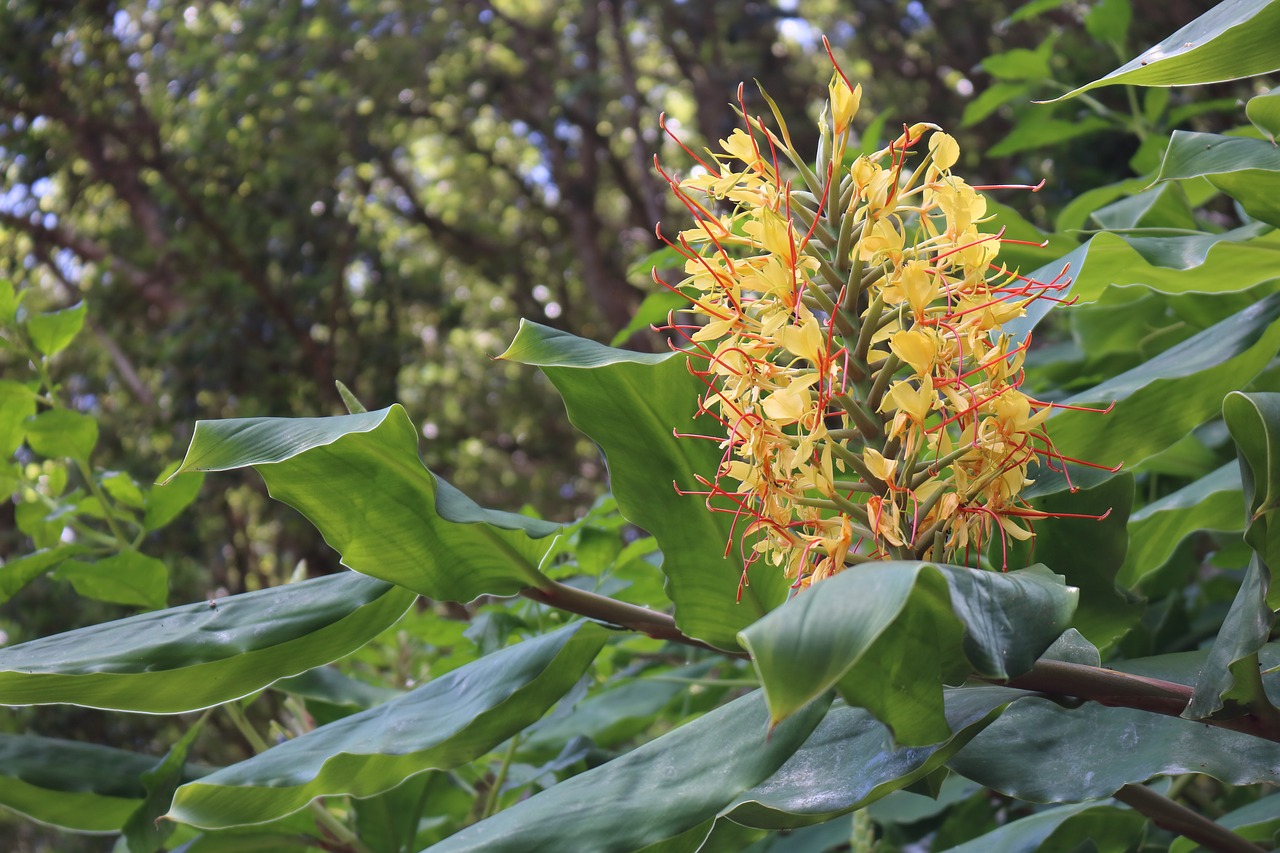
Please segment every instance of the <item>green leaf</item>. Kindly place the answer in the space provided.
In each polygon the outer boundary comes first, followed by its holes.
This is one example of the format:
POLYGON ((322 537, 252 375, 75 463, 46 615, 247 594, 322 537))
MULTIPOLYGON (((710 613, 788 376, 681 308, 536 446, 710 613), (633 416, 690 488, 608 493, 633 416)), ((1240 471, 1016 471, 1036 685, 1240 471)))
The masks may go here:
POLYGON ((433 810, 437 810, 442 776, 446 785, 453 785, 445 773, 425 772, 412 777, 390 791, 369 798, 353 800, 352 807, 355 817, 355 832, 362 842, 377 853, 399 853, 414 849, 424 807, 430 804, 433 810))
POLYGON ((1263 560, 1267 567, 1280 565, 1280 534, 1271 523, 1277 520, 1276 510, 1280 509, 1280 393, 1247 393, 1233 392, 1227 395, 1223 403, 1224 418, 1238 449, 1242 485, 1248 512, 1245 539, 1263 560))
POLYGON ((335 379, 335 385, 344 404, 347 409, 349 414, 359 414, 366 413, 368 410, 345 384, 335 379))
POLYGON ((946 719, 952 735, 941 743, 928 747, 888 747, 890 731, 867 711, 842 705, 834 706, 801 747, 770 777, 742 794, 720 812, 725 819, 764 829, 792 828, 823 822, 863 807, 930 774, 997 717, 1008 704, 1023 695, 1021 691, 996 687, 949 689, 945 691, 946 719))
POLYGON ((1280 189, 1280 151, 1274 142, 1259 139, 1182 131, 1174 131, 1157 179, 1163 181, 1206 178, 1216 187, 1238 201, 1249 215, 1272 225, 1280 225, 1280 202, 1275 198, 1280 189))
POLYGON ((817 702, 781 725, 771 728, 763 695, 756 690, 607 763, 570 778, 456 834, 429 849, 433 853, 468 851, 536 853, 584 850, 635 850, 690 832, 696 836, 743 793, 770 776, 790 758, 815 729, 827 710, 827 702, 817 702))
POLYGON ((969 127, 985 119, 1002 106, 1017 98, 1025 98, 1030 90, 1030 84, 1023 82, 1012 83, 1006 82, 997 82, 985 90, 965 106, 961 121, 961 127, 969 127))
POLYGON ((655 325, 665 323, 671 312, 689 306, 689 300, 680 294, 665 289, 647 294, 630 322, 614 336, 610 343, 611 346, 618 346, 624 343, 635 334, 646 330, 655 325))
POLYGON ((1243 501, 1238 463, 1233 462, 1146 506, 1131 516, 1128 527, 1130 540, 1125 562, 1117 576, 1117 583, 1126 588, 1134 588, 1168 561, 1179 544, 1189 536, 1200 530, 1221 531, 1242 531, 1244 523, 1243 501))
POLYGON ((154 853, 173 832, 176 827, 173 823, 159 820, 168 808, 174 793, 186 778, 185 768, 187 756, 192 745, 202 729, 206 716, 190 727, 157 765, 140 776, 146 791, 146 797, 144 801, 125 823, 123 830, 129 853, 154 853))
POLYGON ((298 675, 282 679, 272 684, 272 689, 331 705, 362 710, 370 708, 404 694, 401 690, 369 684, 346 675, 333 666, 322 666, 298 675))
POLYGON ((1229 714, 1246 708, 1257 713, 1274 713, 1263 689, 1257 652, 1268 640, 1275 621, 1272 604, 1268 602, 1272 565, 1280 565, 1280 536, 1273 532, 1270 524, 1280 503, 1280 393, 1243 394, 1235 391, 1227 396, 1223 405, 1224 418, 1238 449, 1242 484, 1248 515, 1244 538, 1255 552, 1236 596, 1211 649, 1194 696, 1183 715, 1191 719, 1208 718, 1226 709, 1229 714))
POLYGON ((68 703, 89 707, 157 713, 174 713, 199 709, 247 695, 277 680, 337 659, 358 648, 399 619, 416 597, 411 591, 353 573, 341 573, 294 584, 130 617, 0 649, 0 705, 68 703))
POLYGON ((1104 229, 1111 231, 1144 228, 1196 229, 1196 222, 1180 185, 1165 182, 1153 188, 1127 197, 1095 210, 1091 215, 1093 220, 1104 229))
MULTIPOLYGON (((108 747, 30 735, 0 734, 0 805, 43 823, 79 832, 118 832, 147 795, 141 777, 155 766, 156 758, 108 747)), ((188 768, 186 778, 196 778, 200 771, 188 768)))
POLYGON ((1277 135, 1280 131, 1280 87, 1276 87, 1267 92, 1250 98, 1246 105, 1246 115, 1255 127, 1262 132, 1274 143, 1277 135))
POLYGON ((672 432, 713 435, 721 428, 710 417, 694 418, 702 383, 688 372, 686 354, 638 354, 612 348, 523 320, 515 340, 502 358, 540 367, 564 397, 570 420, 602 448, 608 461, 611 487, 623 516, 652 534, 661 547, 668 594, 676 606, 675 619, 682 632, 721 648, 737 649, 736 633, 784 601, 789 584, 781 572, 758 561, 738 603, 741 561, 724 559, 732 533, 732 514, 708 512, 701 497, 677 495, 674 486, 697 490, 696 476, 714 477, 722 453, 713 441, 675 437, 672 432))
POLYGON ((141 509, 145 506, 146 500, 142 491, 134 480, 127 474, 120 471, 103 476, 100 482, 105 491, 114 499, 125 506, 135 509, 141 509))
POLYGON ((449 769, 476 759, 534 722, 580 678, 605 642, 608 632, 597 624, 580 622, 495 652, 372 709, 338 720, 178 789, 168 818, 208 829, 266 822, 299 810, 316 797, 337 794, 367 797, 396 788, 408 777, 432 769, 449 769))
POLYGON ((1006 157, 1020 152, 1057 144, 1079 137, 1114 129, 1114 125, 1106 119, 1090 115, 1075 120, 1051 118, 1045 118, 1038 121, 1019 123, 1010 133, 989 149, 988 156, 995 158, 1006 157))
POLYGON ((1001 81, 1037 81, 1051 77, 1050 62, 1056 37, 1052 36, 1043 42, 1034 50, 1018 48, 984 58, 980 64, 982 69, 1001 81))
MULTIPOLYGON (((1150 712, 1089 702, 1070 708, 1040 697, 1029 696, 1016 702, 947 763, 951 768, 982 785, 1014 797, 1036 803, 1081 802, 1110 796, 1126 784, 1144 782, 1154 777, 1200 772, 1233 786, 1274 780, 1280 761, 1280 744, 1215 726, 1150 712)), ((1190 686, 1195 683, 1207 660, 1206 650, 1113 663, 1112 668, 1190 686)), ((1280 644, 1269 644, 1262 652, 1264 666, 1280 664, 1280 644)), ((1266 677, 1275 690, 1276 678, 1266 677)))
POLYGON ((151 609, 163 608, 167 602, 169 573, 167 567, 162 561, 135 551, 124 551, 91 563, 74 560, 65 561, 54 573, 55 578, 71 583, 78 595, 97 600, 126 605, 135 605, 151 609))
POLYGON ((1089 34, 1099 41, 1122 45, 1127 37, 1133 13, 1129 0, 1099 0, 1089 11, 1085 17, 1085 27, 1089 34))
POLYGON ((0 279, 0 327, 10 326, 15 322, 17 309, 25 295, 25 291, 17 292, 11 281, 7 279, 0 279))
POLYGON ((1027 564, 1031 556, 1063 575, 1067 584, 1080 590, 1080 602, 1070 623, 1090 642, 1106 650, 1141 618, 1141 607, 1117 589, 1116 576, 1123 563, 1128 545, 1127 523, 1134 496, 1133 477, 1122 474, 1090 489, 1060 492, 1035 501, 1034 509, 1052 515, 1074 515, 1087 517, 1051 517, 1035 521, 1035 542, 1015 543, 1013 564, 1027 564), (1104 516, 1100 521, 1089 516, 1104 516))
POLYGON ((1119 68, 1056 99, 1069 98, 1101 86, 1120 84, 1155 86, 1191 85, 1224 81, 1262 74, 1280 69, 1280 57, 1273 48, 1280 36, 1280 6, 1269 0, 1232 0, 1221 3, 1160 43, 1119 68))
POLYGON ((675 670, 662 669, 656 678, 649 673, 635 675, 582 700, 567 714, 550 717, 531 728, 521 740, 520 753, 521 757, 537 756, 548 760, 560 752, 569 741, 576 737, 588 737, 596 745, 605 749, 614 748, 641 733, 665 707, 678 697, 684 695, 689 686, 681 680, 705 677, 713 665, 710 661, 675 670))
MULTIPOLYGON (((1273 294, 1130 370, 1062 402, 1077 406, 1106 406, 1114 402, 1116 408, 1106 415, 1080 411, 1061 411, 1047 421, 1046 428, 1061 454, 1100 465, 1135 464, 1165 449, 1219 412, 1224 393, 1243 386, 1267 365, 1280 347, 1280 294, 1273 294)), ((1059 491, 1068 486, 1063 474, 1042 470, 1032 473, 1037 482, 1023 493, 1027 498, 1059 491)), ((1108 471, 1067 463, 1075 484, 1090 485, 1111 476, 1108 471)))
POLYGON ((742 632, 742 643, 750 652, 768 700, 772 721, 783 720, 835 687, 850 705, 866 708, 889 727, 896 742, 908 746, 937 744, 951 736, 943 711, 943 683, 956 683, 974 672, 999 679, 1029 670, 1039 655, 1067 628, 1078 594, 1041 567, 1006 574, 930 563, 885 561, 858 566, 814 586, 742 632))
POLYGON ((484 509, 424 467, 417 453, 417 433, 402 406, 396 405, 378 411, 327 418, 262 418, 199 422, 179 473, 253 467, 263 478, 271 495, 301 511, 352 569, 407 587, 439 600, 470 601, 483 594, 512 595, 527 587, 546 584, 537 568, 552 540, 539 541, 559 529, 556 524, 506 512, 484 509))
POLYGON ((35 395, 27 386, 17 382, 0 379, 0 458, 6 459, 12 455, 22 443, 25 435, 25 423, 36 411, 35 395))
POLYGON ((203 473, 191 472, 174 476, 180 463, 174 463, 167 467, 160 477, 160 484, 154 486, 146 493, 144 514, 142 521, 143 528, 149 532, 159 529, 167 525, 195 500, 205 479, 203 473))
POLYGON ((45 411, 27 419, 24 423, 27 443, 33 451, 47 458, 67 458, 87 463, 98 439, 98 425, 91 416, 70 410, 58 408, 45 411))
POLYGON ((1125 853, 1141 837, 1146 820, 1143 815, 1130 809, 1121 808, 1108 801, 1062 806, 1045 810, 1010 822, 972 841, 948 849, 947 853, 1070 853, 1079 849, 1080 844, 1087 842, 1094 845, 1085 849, 1117 853, 1125 853))
POLYGON ((83 546, 72 544, 61 544, 42 549, 8 561, 0 566, 0 603, 5 602, 36 578, 56 567, 64 561, 84 552, 83 546))
POLYGON ((75 337, 84 325, 87 307, 83 301, 75 305, 59 311, 32 315, 26 319, 26 328, 32 342, 41 353, 48 357, 52 357, 65 348, 75 337))

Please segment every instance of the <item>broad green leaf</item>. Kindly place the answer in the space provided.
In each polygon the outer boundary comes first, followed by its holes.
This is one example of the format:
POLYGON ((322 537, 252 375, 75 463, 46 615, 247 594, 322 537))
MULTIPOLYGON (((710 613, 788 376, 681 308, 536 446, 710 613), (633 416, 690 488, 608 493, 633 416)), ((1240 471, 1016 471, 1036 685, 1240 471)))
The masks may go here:
POLYGON ((58 566, 64 561, 79 555, 84 552, 84 547, 76 544, 59 544, 8 561, 0 566, 0 603, 6 601, 36 578, 58 566))
POLYGON ((961 127, 969 127, 981 121, 1012 100, 1026 97, 1031 87, 1028 82, 996 82, 966 104, 961 121, 961 127))
POLYGON ((1127 36, 1133 13, 1129 0, 1098 0, 1085 17, 1085 27, 1089 34, 1100 41, 1116 44, 1123 44, 1127 36))
POLYGON ((91 416, 67 409, 50 409, 29 418, 24 422, 27 443, 36 453, 49 458, 68 458, 83 462, 87 462, 98 440, 98 425, 91 416))
MULTIPOLYGON (((1225 393, 1244 386, 1270 362, 1280 347, 1280 294, 1273 294, 1166 351, 1142 365, 1062 401, 1073 406, 1116 406, 1108 415, 1082 411, 1061 411, 1047 421, 1046 430, 1061 454, 1101 466, 1134 465, 1166 448, 1218 413, 1225 393)), ((1031 473, 1037 482, 1023 493, 1028 497, 1052 493, 1068 487, 1064 475, 1042 469, 1031 473)), ((1110 473, 1068 461, 1068 468, 1077 485, 1099 482, 1110 473)))
POLYGON ((275 588, 133 616, 0 649, 0 705, 67 703, 90 707, 157 713, 174 713, 199 709, 247 695, 277 680, 334 660, 360 647, 401 617, 416 597, 411 591, 349 572, 275 588))
POLYGON ((376 853, 401 853, 415 848, 422 814, 428 803, 436 807, 442 776, 447 784, 452 784, 445 773, 426 772, 411 777, 391 790, 372 797, 352 801, 355 823, 354 829, 361 841, 376 853))
POLYGON ((1272 523, 1277 519, 1276 512, 1280 507, 1280 393, 1246 393, 1234 392, 1226 396, 1223 405, 1224 418, 1239 452, 1241 478, 1248 514, 1245 539, 1269 568, 1280 564, 1280 533, 1272 523))
POLYGON ((135 551, 124 551, 91 563, 68 559, 53 572, 55 578, 69 582, 80 596, 113 603, 157 609, 167 604, 169 572, 167 567, 162 561, 135 551))
POLYGON ((1126 853, 1141 836, 1147 819, 1143 815, 1130 809, 1118 807, 1111 800, 1062 806, 1045 810, 1010 822, 972 841, 948 849, 947 853, 1070 853, 1079 849, 1082 843, 1092 844, 1087 849, 1105 853, 1126 853))
POLYGON ((26 319, 26 328, 32 342, 39 351, 47 357, 52 357, 66 347, 80 331, 84 324, 87 307, 83 301, 73 306, 59 311, 32 315, 26 319))
POLYGON ((754 691, 604 764, 573 777, 461 831, 429 849, 433 853, 468 851, 538 853, 584 850, 634 851, 706 826, 743 792, 769 777, 790 758, 815 729, 827 710, 827 702, 817 702, 777 727, 771 727, 762 692, 754 691))
POLYGON ((25 433, 25 424, 28 418, 35 414, 36 406, 35 396, 31 389, 21 383, 0 379, 0 459, 8 459, 22 443, 25 433))
POLYGON ((559 525, 507 512, 484 509, 424 467, 418 455, 417 433, 401 405, 376 411, 328 418, 258 418, 199 422, 179 474, 189 471, 221 471, 253 466, 263 478, 271 495, 301 511, 352 569, 401 585, 439 600, 470 601, 483 594, 512 595, 527 587, 546 584, 537 567, 559 525))
MULTIPOLYGON (((1231 830, 1247 840, 1269 844, 1273 843, 1274 836, 1280 829, 1280 794, 1271 794, 1242 807, 1215 818, 1215 822, 1231 830)), ((1185 837, 1178 837, 1170 847, 1168 853, 1191 853, 1205 849, 1185 837)))
POLYGON ((1265 93, 1250 98, 1246 105, 1246 114, 1255 127, 1264 133, 1273 143, 1280 132, 1280 87, 1276 87, 1265 93))
POLYGON ((1107 649, 1141 618, 1141 607, 1117 589, 1116 576, 1123 563, 1128 545, 1127 523, 1134 496, 1133 477, 1122 474, 1094 487, 1073 493, 1066 491, 1047 496, 1035 502, 1034 509, 1057 517, 1034 520, 1036 536, 1033 541, 1011 545, 1014 565, 1028 564, 1033 557, 1064 576, 1067 584, 1080 590, 1079 604, 1070 623, 1092 644, 1107 649), (1087 517, 1106 515, 1101 520, 1087 517))
MULTIPOLYGON (((44 823, 79 832, 118 832, 145 798, 147 792, 140 778, 155 766, 156 758, 108 747, 30 735, 0 734, 0 805, 44 823)), ((185 778, 195 779, 201 771, 188 767, 185 778)))
POLYGON ((613 748, 640 734, 665 707, 688 690, 689 685, 681 680, 704 677, 712 669, 713 662, 705 662, 674 670, 661 670, 657 677, 650 673, 637 674, 582 700, 569 713, 544 719, 522 737, 519 754, 523 757, 539 756, 550 760, 574 737, 587 737, 600 748, 613 748))
POLYGON ((623 517, 653 534, 661 547, 668 594, 676 606, 675 619, 682 632, 724 649, 737 649, 736 633, 784 601, 788 584, 781 572, 758 561, 738 603, 741 561, 724 558, 732 533, 733 514, 708 512, 702 497, 677 495, 676 488, 701 490, 695 477, 713 478, 722 454, 715 441, 674 437, 674 433, 714 435, 722 428, 709 417, 694 419, 702 383, 689 373, 686 354, 641 354, 615 349, 526 321, 503 358, 540 367, 564 397, 570 420, 602 448, 607 459, 611 486, 623 517))
MULTIPOLYGON (((1200 772, 1232 785, 1272 781, 1280 764, 1280 744, 1199 722, 1127 708, 1109 707, 1090 701, 1072 709, 1035 695, 1018 700, 947 763, 950 767, 978 783, 1017 798, 1037 803, 1078 802, 1111 796, 1125 784, 1142 783, 1154 777, 1200 772)), ((1206 650, 1114 663, 1112 668, 1186 685, 1193 685, 1206 664, 1206 650)), ((1280 644, 1270 644, 1261 652, 1264 667, 1280 663, 1280 644)), ((1267 675, 1274 696, 1280 681, 1267 675)))
POLYGON ((998 679, 1027 671, 1068 625, 1078 593, 1042 567, 1007 573, 925 563, 888 561, 857 566, 813 586, 741 633, 742 643, 750 652, 767 697, 772 721, 783 720, 835 687, 852 706, 866 708, 889 727, 896 742, 910 747, 938 743, 951 736, 943 711, 943 683, 958 683, 973 672, 998 679))
POLYGON ((1105 76, 1078 88, 1055 100, 1069 98, 1101 86, 1120 84, 1155 86, 1191 85, 1218 82, 1261 74, 1280 69, 1280 57, 1273 48, 1280 36, 1280 6, 1270 0, 1226 0, 1161 42, 1105 76))
POLYGON ((1269 704, 1260 678, 1257 651, 1268 641, 1275 619, 1270 601, 1271 565, 1280 565, 1280 537, 1270 529, 1274 511, 1280 507, 1280 393, 1245 394, 1236 392, 1227 395, 1223 408, 1225 420, 1238 449, 1243 490, 1249 515, 1245 527, 1245 540, 1255 551, 1235 598, 1211 649, 1193 698, 1184 714, 1190 719, 1208 718, 1223 710, 1266 708, 1269 704))
POLYGON ((1197 531, 1235 531, 1243 529, 1245 517, 1238 463, 1232 462, 1157 501, 1147 505, 1129 519, 1129 549, 1116 581, 1124 588, 1138 587, 1145 577, 1165 564, 1182 541, 1197 531))
POLYGON ((995 687, 949 689, 945 691, 946 719, 953 736, 931 747, 889 747, 889 730, 864 709, 835 705, 801 747, 770 777, 743 793, 722 811, 722 818, 766 829, 792 828, 823 822, 863 807, 930 774, 995 718, 1008 703, 1024 695, 1019 690, 995 687))
POLYGON ((134 509, 142 509, 145 505, 146 499, 138 485, 127 473, 117 472, 102 477, 101 485, 110 496, 121 504, 134 509))
POLYGON ((366 683, 346 675, 333 666, 321 666, 298 675, 279 680, 272 685, 272 689, 301 697, 310 701, 322 702, 331 705, 359 710, 367 709, 402 695, 403 691, 366 683))
POLYGON ((1112 123, 1100 117, 1091 115, 1075 120, 1050 118, 1020 123, 986 153, 993 158, 1002 158, 1019 152, 1062 143, 1068 140, 1116 128, 1112 123))
POLYGON ((1051 36, 1033 50, 1018 48, 984 58, 981 63, 981 67, 997 79, 1007 81, 1038 81, 1052 76, 1050 65, 1056 36, 1051 36))
POLYGON ((432 769, 448 769, 473 760, 533 723, 580 678, 605 642, 608 632, 597 624, 580 622, 495 652, 372 709, 338 720, 178 789, 168 818, 200 827, 217 828, 266 822, 299 810, 315 797, 338 794, 366 797, 391 790, 413 775, 432 769))
POLYGON ((1109 231, 1118 231, 1143 228, 1162 228, 1194 230, 1197 224, 1179 184, 1163 183, 1153 188, 1111 203, 1094 211, 1090 217, 1102 228, 1109 231))
POLYGON ((59 545, 67 521, 62 516, 62 508, 52 509, 42 501, 33 500, 16 504, 14 508, 15 521, 19 530, 31 537, 36 548, 40 550, 53 550, 59 545))
MULTIPOLYGON (((1085 304, 1095 302, 1112 286, 1138 286, 1162 293, 1177 295, 1191 293, 1214 294, 1243 292, 1273 278, 1280 259, 1280 232, 1266 233, 1267 227, 1256 224, 1224 233, 1174 237, 1122 237, 1106 233, 1098 234, 1074 252, 1068 275, 1072 278, 1071 296, 1085 304)), ((1051 280, 1062 269, 1063 263, 1056 263, 1036 272, 1033 277, 1041 281, 1051 280)))
POLYGON ((173 476, 180 463, 173 463, 161 474, 160 483, 148 489, 142 523, 145 530, 154 531, 167 525, 195 500, 204 481, 204 474, 196 472, 190 472, 177 476, 173 476))
POLYGON ((1204 177, 1219 189, 1236 199, 1250 216, 1273 225, 1280 225, 1280 204, 1276 197, 1280 189, 1280 152, 1274 142, 1260 139, 1183 131, 1174 131, 1157 179, 1163 181, 1204 177))
POLYGON ((129 818, 123 827, 128 853, 154 853, 174 831, 176 825, 159 819, 166 812, 176 790, 186 779, 185 766, 189 750, 202 729, 207 715, 191 726, 160 762, 140 777, 146 791, 146 799, 129 818))

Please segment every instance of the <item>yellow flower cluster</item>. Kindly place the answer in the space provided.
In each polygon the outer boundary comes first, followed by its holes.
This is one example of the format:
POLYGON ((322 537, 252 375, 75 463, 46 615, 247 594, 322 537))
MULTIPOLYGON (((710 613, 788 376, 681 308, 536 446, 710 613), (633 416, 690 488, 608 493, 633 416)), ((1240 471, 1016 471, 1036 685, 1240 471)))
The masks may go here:
POLYGON ((739 93, 746 129, 738 129, 683 180, 667 179, 697 222, 673 242, 685 256, 685 279, 675 286, 701 321, 670 326, 684 336, 707 389, 700 408, 724 425, 722 464, 713 477, 700 477, 710 507, 743 517, 744 565, 764 557, 802 587, 867 559, 913 558, 966 563, 994 538, 1028 539, 1035 513, 1018 498, 1034 465, 1061 462, 1043 428, 1051 407, 1020 392, 1025 347, 1001 329, 1033 300, 1065 287, 1065 283, 1035 284, 995 264, 1001 235, 985 231, 986 197, 951 171, 961 155, 955 140, 932 124, 915 124, 879 152, 854 157, 852 124, 863 94, 836 68, 821 121, 822 153, 813 169, 797 154, 776 104, 777 133, 749 114, 739 93), (780 161, 787 161, 802 186, 793 187, 780 161))

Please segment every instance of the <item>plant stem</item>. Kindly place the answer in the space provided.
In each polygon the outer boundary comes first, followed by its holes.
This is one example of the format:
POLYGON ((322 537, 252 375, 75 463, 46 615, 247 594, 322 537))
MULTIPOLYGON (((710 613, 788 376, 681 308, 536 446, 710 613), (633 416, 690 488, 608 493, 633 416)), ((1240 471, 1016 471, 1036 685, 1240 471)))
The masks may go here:
POLYGON ((1128 784, 1114 794, 1114 798, 1151 819, 1155 824, 1169 831, 1185 836, 1210 850, 1220 853, 1257 853, 1265 849, 1218 824, 1144 786, 1128 784))
POLYGON ((338 841, 346 846, 355 853, 374 853, 370 847, 361 841, 359 837, 335 816, 326 809, 319 798, 310 802, 309 809, 319 825, 338 841))
POLYGON ((553 581, 547 588, 525 588, 520 595, 535 601, 605 623, 640 632, 654 638, 677 642, 739 658, 748 658, 744 652, 720 649, 683 634, 676 626, 673 618, 667 614, 623 602, 553 581))
POLYGON ((488 792, 480 819, 483 820, 495 813, 500 790, 505 781, 519 741, 519 734, 510 739, 509 745, 504 755, 501 763, 488 792))

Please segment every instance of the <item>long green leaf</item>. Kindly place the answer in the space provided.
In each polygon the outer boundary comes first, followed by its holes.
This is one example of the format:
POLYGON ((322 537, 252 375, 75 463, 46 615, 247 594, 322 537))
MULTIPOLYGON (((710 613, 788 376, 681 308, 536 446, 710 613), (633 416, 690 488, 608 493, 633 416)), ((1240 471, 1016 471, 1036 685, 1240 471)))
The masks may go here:
POLYGON ((835 687, 851 706, 864 707, 889 727, 897 743, 909 746, 936 744, 951 737, 943 706, 943 683, 955 684, 973 672, 1000 679, 1029 670, 1038 656, 1067 628, 1078 594, 1041 567, 1007 574, 917 562, 881 562, 852 568, 811 588, 742 632, 742 643, 749 650, 767 696, 772 720, 781 721, 835 687))
POLYGON ((1083 849, 1120 853, 1130 849, 1141 836, 1146 820, 1144 816, 1132 810, 1118 807, 1110 801, 1061 806, 1045 810, 1007 823, 995 830, 971 841, 948 849, 945 853, 1026 853, 1068 851, 1083 849))
POLYGON ((348 567, 441 600, 469 601, 483 594, 510 595, 545 582, 537 568, 558 525, 510 513, 484 509, 425 468, 418 457, 417 431, 400 405, 377 411, 329 418, 261 418, 198 422, 188 453, 177 473, 193 470, 213 472, 253 466, 263 478, 272 496, 298 509, 316 526, 348 567))
POLYGON ((842 705, 832 708, 803 745, 769 778, 738 796, 721 814, 727 819, 765 829, 793 828, 823 822, 865 806, 930 774, 999 715, 1005 706, 1023 695, 1021 691, 996 687, 946 689, 945 693, 946 719, 953 736, 931 747, 888 747, 890 731, 865 710, 842 705))
POLYGON ((1245 518, 1238 463, 1232 462, 1139 510, 1128 520, 1129 548, 1124 563, 1117 576, 1117 583, 1126 588, 1135 588, 1147 576, 1164 565, 1181 542, 1197 531, 1235 531, 1243 529, 1245 518))
POLYGON ((1101 86, 1119 84, 1154 86, 1190 85, 1223 81, 1261 74, 1280 69, 1280 57, 1273 48, 1280 38, 1280 5, 1270 0, 1226 0, 1161 42, 1105 76, 1073 90, 1057 99, 1069 98, 1101 86))
MULTIPOLYGON (((1106 406, 1115 402, 1115 409, 1106 415, 1079 411, 1063 411, 1048 419, 1047 430, 1062 454, 1100 465, 1134 465, 1161 451, 1219 413, 1224 394, 1243 386, 1272 361, 1280 346, 1280 295, 1274 293, 1135 368, 1069 398, 1065 403, 1078 406, 1106 406)), ((1024 493, 1029 497, 1057 492, 1068 486, 1063 474, 1042 470, 1032 474, 1037 482, 1024 493)), ((1108 472, 1068 463, 1077 485, 1096 483, 1110 476, 1108 472)))
MULTIPOLYGON (((0 805, 47 824, 81 832, 114 832, 120 830, 133 812, 141 806, 147 794, 141 777, 156 766, 156 758, 108 747, 30 735, 0 734, 0 805)), ((187 768, 186 779, 196 778, 202 771, 187 768)))
POLYGON ((410 776, 432 769, 448 769, 477 758, 534 722, 577 681, 605 642, 607 630, 593 623, 577 623, 481 658, 398 698, 327 725, 180 788, 167 817, 206 829, 267 822, 299 810, 315 797, 338 794, 368 797, 393 789, 410 776))
POLYGON ((402 616, 416 596, 408 590, 353 573, 343 573, 294 584, 130 617, 0 649, 0 705, 23 705, 58 703, 151 713, 176 713, 210 706, 249 694, 277 680, 340 658, 363 645, 402 616))
MULTIPOLYGON (((1104 706, 1090 701, 1072 709, 1041 697, 1029 696, 1015 703, 948 762, 950 767, 978 783, 1022 800, 1040 803, 1086 801, 1110 796, 1126 784, 1144 782, 1154 777, 1198 772, 1232 785, 1274 781, 1280 762, 1280 744, 1199 722, 1132 709, 1104 706)), ((1200 651, 1159 656, 1112 664, 1117 669, 1190 686, 1196 682, 1209 653, 1200 651)), ((1262 665, 1270 667, 1280 663, 1280 643, 1263 648, 1262 665)), ((1266 677, 1274 698, 1280 678, 1266 677)))
POLYGON ((684 725, 616 759, 571 778, 458 833, 430 848, 431 853, 457 853, 463 851, 534 853, 588 850, 604 853, 629 853, 691 831, 696 835, 741 794, 774 773, 810 735, 827 710, 827 702, 819 702, 772 730, 762 694, 757 690, 684 725))
POLYGON ((1280 204, 1277 200, 1277 193, 1280 189, 1280 151, 1273 142, 1259 139, 1182 131, 1175 131, 1166 152, 1157 180, 1182 180, 1201 177, 1207 178, 1214 186, 1236 199, 1250 216, 1273 225, 1280 225, 1280 204))
POLYGON ((570 420, 602 448, 607 458, 612 489, 625 518, 652 533, 661 547, 668 594, 676 604, 675 621, 683 632, 721 648, 737 649, 736 632, 777 606, 785 597, 788 584, 781 572, 757 562, 739 604, 737 600, 742 561, 724 559, 725 548, 731 537, 732 515, 708 511, 699 497, 677 495, 675 486, 698 491, 696 476, 714 478, 722 455, 715 442, 674 436, 672 432, 714 435, 721 427, 708 417, 694 419, 701 383, 688 372, 687 355, 634 353, 612 348, 526 321, 503 358, 540 367, 564 397, 570 420))
POLYGON ((1211 648, 1194 696, 1183 716, 1193 719, 1209 717, 1230 706, 1274 713, 1263 690, 1256 653, 1268 641, 1275 617, 1268 599, 1271 582, 1271 566, 1279 564, 1280 538, 1272 528, 1273 513, 1280 507, 1280 393, 1229 394, 1224 402, 1224 417, 1238 448, 1243 491, 1249 514, 1244 537, 1255 552, 1231 607, 1211 648))
POLYGON ((1050 518, 1036 521, 1036 539, 1012 547, 1014 565, 1025 565, 1033 557, 1064 576, 1067 584, 1080 589, 1080 601, 1070 625, 1099 648, 1108 648, 1141 618, 1141 609, 1134 600, 1117 589, 1116 575, 1123 564, 1129 541, 1126 525, 1134 495, 1133 477, 1122 474, 1090 489, 1059 492, 1036 501, 1035 509, 1051 514, 1050 518))

